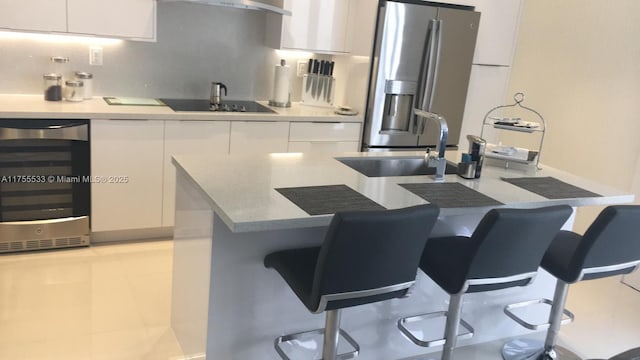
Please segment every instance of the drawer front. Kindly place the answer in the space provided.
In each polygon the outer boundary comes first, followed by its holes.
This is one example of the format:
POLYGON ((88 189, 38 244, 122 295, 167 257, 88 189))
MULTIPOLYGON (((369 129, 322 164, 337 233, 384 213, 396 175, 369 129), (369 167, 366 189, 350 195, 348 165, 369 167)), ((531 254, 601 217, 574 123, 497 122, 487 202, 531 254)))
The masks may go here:
POLYGON ((289 141, 359 141, 360 135, 360 123, 324 123, 316 122, 312 123, 300 122, 292 122, 290 128, 289 141))
POLYGON ((299 142, 289 142, 289 146, 288 151, 291 152, 314 153, 319 154, 329 154, 347 152, 355 152, 359 151, 359 141, 320 142, 308 141, 301 141, 299 142))

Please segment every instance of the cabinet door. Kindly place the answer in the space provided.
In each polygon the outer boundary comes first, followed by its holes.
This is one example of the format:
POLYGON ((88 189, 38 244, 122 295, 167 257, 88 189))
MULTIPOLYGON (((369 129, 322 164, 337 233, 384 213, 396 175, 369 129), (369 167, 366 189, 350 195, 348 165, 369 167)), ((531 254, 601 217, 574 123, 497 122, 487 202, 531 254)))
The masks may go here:
POLYGON ((473 63, 487 65, 512 65, 516 45, 518 28, 523 0, 442 0, 441 3, 471 6, 475 6, 475 11, 481 12, 481 16, 473 63))
POLYGON ((219 154, 224 155, 228 154, 229 148, 230 122, 226 121, 165 121, 165 127, 164 166, 163 205, 162 226, 174 226, 175 206, 176 174, 175 167, 171 160, 173 155, 190 155, 197 156, 201 154, 219 154))
POLYGON ((292 12, 293 16, 283 16, 282 43, 282 48, 300 49, 318 52, 348 52, 347 41, 347 24, 350 0, 286 0, 284 7, 292 12))
POLYGON ((0 28, 37 31, 48 31, 63 32, 67 31, 66 0, 0 0, 0 28))
POLYGON ((481 12, 481 17, 473 63, 478 64, 505 65, 509 66, 512 65, 517 39, 517 34, 522 4, 522 0, 475 0, 476 11, 481 12))
POLYGON ((275 152, 287 152, 288 146, 289 122, 235 121, 231 123, 230 150, 230 154, 259 154, 275 152))
POLYGON ((92 120, 91 125, 91 173, 95 180, 91 187, 92 195, 92 210, 91 217, 92 231, 105 231, 161 227, 162 209, 163 141, 164 121, 108 120, 92 120), (110 177, 127 177, 125 182, 112 182, 110 177), (105 178, 106 182, 94 182, 97 177, 105 178))
POLYGON ((351 54, 357 56, 371 56, 375 33, 375 29, 378 5, 378 0, 351 0, 351 5, 349 13, 348 27, 349 37, 349 49, 351 54))
POLYGON ((155 40, 156 14, 156 0, 113 0, 109 1, 99 0, 67 0, 68 26, 68 31, 73 33, 90 34, 119 37, 146 39, 155 40))

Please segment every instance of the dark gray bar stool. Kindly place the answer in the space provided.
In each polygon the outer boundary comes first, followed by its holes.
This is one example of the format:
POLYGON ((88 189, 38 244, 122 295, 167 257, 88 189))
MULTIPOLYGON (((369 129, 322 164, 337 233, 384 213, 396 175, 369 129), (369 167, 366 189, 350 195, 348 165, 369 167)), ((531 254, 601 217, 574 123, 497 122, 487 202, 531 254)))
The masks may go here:
MULTIPOLYGON (((267 268, 275 268, 306 307, 313 313, 326 312, 325 328, 310 331, 324 333, 323 360, 348 359, 357 356, 359 349, 358 345, 347 333, 340 329, 341 309, 405 296, 410 287, 414 284, 421 254, 439 214, 439 208, 428 205, 421 205, 402 209, 379 211, 363 211, 336 213, 331 221, 322 247, 315 247, 280 251, 266 255, 264 263, 267 268), (355 350, 349 353, 337 355, 339 333, 343 335, 355 350)), ((276 351, 284 359, 290 359, 279 345, 283 342, 292 340, 310 332, 280 336, 275 342, 276 351)))
POLYGON ((546 360, 561 359, 581 359, 567 349, 556 346, 560 326, 563 322, 563 315, 569 284, 584 280, 598 279, 611 276, 631 273, 640 266, 640 205, 618 205, 605 208, 582 236, 570 231, 561 231, 552 243, 543 258, 541 267, 558 279, 553 302, 542 298, 543 302, 551 304, 549 323, 538 325, 528 323, 508 310, 520 304, 509 305, 505 309, 505 313, 522 325, 530 329, 542 326, 548 327, 545 343, 515 339, 505 344, 503 348, 503 358, 507 360, 526 359, 546 360))
POLYGON ((493 209, 485 215, 473 233, 471 237, 455 236, 428 239, 419 267, 445 291, 450 295, 449 311, 412 316, 398 320, 398 327, 411 341, 420 346, 432 346, 444 344, 442 360, 450 360, 459 337, 458 332, 460 322, 473 336, 473 328, 461 319, 462 299, 465 293, 481 292, 528 285, 534 280, 541 260, 548 246, 572 213, 571 207, 562 205, 535 209, 493 209), (443 339, 433 340, 418 339, 404 324, 435 316, 443 314, 447 318, 443 339))

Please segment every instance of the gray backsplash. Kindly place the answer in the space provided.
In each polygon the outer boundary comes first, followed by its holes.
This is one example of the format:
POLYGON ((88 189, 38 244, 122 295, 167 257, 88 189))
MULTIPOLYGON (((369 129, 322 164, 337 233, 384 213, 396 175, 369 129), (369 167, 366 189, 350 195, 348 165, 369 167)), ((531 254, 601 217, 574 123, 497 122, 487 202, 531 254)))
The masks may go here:
MULTIPOLYGON (((82 70, 94 73, 94 95, 106 95, 152 97, 208 98, 211 81, 224 82, 229 88, 228 98, 267 100, 271 95, 274 66, 280 58, 274 50, 264 45, 265 13, 257 11, 183 3, 158 3, 157 42, 124 41, 118 44, 104 44, 104 66, 88 66, 89 44, 64 43, 27 39, 12 39, 0 38, 0 93, 38 94, 42 92, 42 74, 51 71, 53 65, 49 60, 49 56, 66 56, 70 58, 68 70, 82 70)), ((299 100, 299 81, 294 77, 292 84, 292 100, 299 100)))

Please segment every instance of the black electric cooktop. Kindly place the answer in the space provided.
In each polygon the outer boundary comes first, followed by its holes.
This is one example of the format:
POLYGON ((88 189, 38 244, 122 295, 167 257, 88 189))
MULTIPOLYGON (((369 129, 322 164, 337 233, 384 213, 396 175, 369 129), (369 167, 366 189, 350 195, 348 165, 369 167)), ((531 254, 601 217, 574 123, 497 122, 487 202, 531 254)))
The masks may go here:
POLYGON ((213 107, 208 99, 159 99, 174 111, 224 112, 237 112, 260 113, 274 113, 276 112, 254 101, 230 100, 221 101, 222 103, 213 107))

